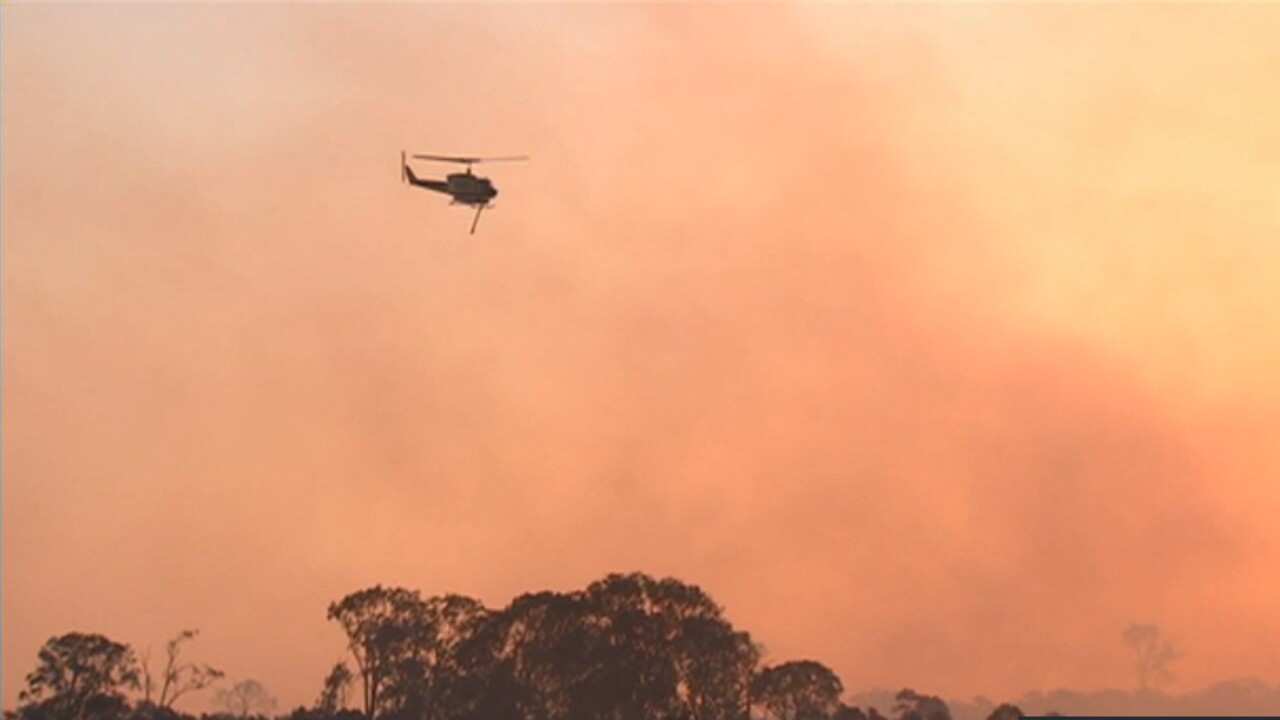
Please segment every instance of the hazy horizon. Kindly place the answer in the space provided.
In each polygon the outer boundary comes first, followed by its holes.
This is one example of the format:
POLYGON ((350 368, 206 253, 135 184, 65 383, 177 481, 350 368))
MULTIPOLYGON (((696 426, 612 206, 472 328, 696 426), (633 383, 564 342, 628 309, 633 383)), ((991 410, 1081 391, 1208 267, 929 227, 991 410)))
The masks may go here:
POLYGON ((285 707, 311 702, 345 641, 324 613, 327 603, 374 583, 475 596, 493 608, 530 589, 576 589, 608 572, 637 570, 699 584, 776 659, 813 658, 835 669, 849 690, 907 687, 948 698, 1013 698, 1035 689, 1133 687, 1132 654, 1120 635, 1131 622, 1154 623, 1183 653, 1167 691, 1186 694, 1233 677, 1280 682, 1280 307, 1280 7, 1259 5, 763 4, 47 5, 6 2, 3 11, 3 705, 10 708, 45 639, 76 629, 155 649, 184 627, 202 630, 191 657, 268 685, 285 707), (529 163, 483 166, 502 193, 469 237, 470 212, 399 181, 399 152, 532 156, 529 163))

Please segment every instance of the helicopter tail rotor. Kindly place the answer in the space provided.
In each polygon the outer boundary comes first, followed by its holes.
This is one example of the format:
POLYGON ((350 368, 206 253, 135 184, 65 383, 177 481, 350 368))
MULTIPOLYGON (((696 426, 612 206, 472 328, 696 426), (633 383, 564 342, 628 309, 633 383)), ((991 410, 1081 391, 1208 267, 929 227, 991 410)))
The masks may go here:
POLYGON ((406 152, 402 150, 401 155, 401 160, 400 171, 402 182, 409 183, 406 152))

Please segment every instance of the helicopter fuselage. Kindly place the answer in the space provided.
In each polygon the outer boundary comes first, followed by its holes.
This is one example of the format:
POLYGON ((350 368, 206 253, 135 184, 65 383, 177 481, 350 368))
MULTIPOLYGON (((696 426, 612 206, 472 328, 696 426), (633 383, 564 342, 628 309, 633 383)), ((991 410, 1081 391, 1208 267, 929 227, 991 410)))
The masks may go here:
POLYGON ((492 200, 499 193, 490 180, 470 173, 454 173, 447 176, 446 185, 446 192, 452 196, 455 202, 466 204, 485 204, 492 200))
POLYGON ((492 182, 485 178, 468 173, 449 174, 445 180, 419 178, 407 167, 405 171, 408 182, 414 185, 445 194, 450 195, 453 203, 475 206, 486 206, 498 193, 492 182))

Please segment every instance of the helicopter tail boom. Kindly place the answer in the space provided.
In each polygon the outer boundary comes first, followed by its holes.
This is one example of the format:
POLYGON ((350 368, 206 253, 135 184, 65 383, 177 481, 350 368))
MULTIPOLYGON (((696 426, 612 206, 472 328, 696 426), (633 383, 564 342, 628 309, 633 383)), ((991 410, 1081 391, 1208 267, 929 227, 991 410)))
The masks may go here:
POLYGON ((419 179, 408 166, 403 166, 402 172, 405 182, 411 185, 420 187, 442 193, 449 194, 449 185, 446 181, 419 179))

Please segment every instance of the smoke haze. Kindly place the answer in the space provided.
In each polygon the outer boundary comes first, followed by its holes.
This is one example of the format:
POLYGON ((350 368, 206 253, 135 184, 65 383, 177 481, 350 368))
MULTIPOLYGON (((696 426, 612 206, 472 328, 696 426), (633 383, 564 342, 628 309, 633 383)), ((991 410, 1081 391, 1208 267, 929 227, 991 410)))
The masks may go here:
POLYGON ((1184 650, 1173 689, 1187 692, 1228 677, 1278 678, 1280 425, 1280 113, 1280 9, 1265 6, 389 5, 6 6, 4 10, 3 702, 11 707, 43 641, 74 628, 157 649, 181 627, 201 628, 193 656, 273 689, 286 707, 310 702, 345 643, 323 614, 328 602, 373 583, 473 595, 495 608, 525 590, 577 588, 611 570, 639 570, 700 584, 777 659, 808 657, 830 664, 848 688, 907 687, 950 697, 1016 698, 1032 688, 1131 686, 1133 660, 1118 633, 1137 618, 1158 623, 1184 650), (472 238, 469 213, 397 181, 401 151, 532 155, 532 163, 479 166, 502 190, 472 238))

